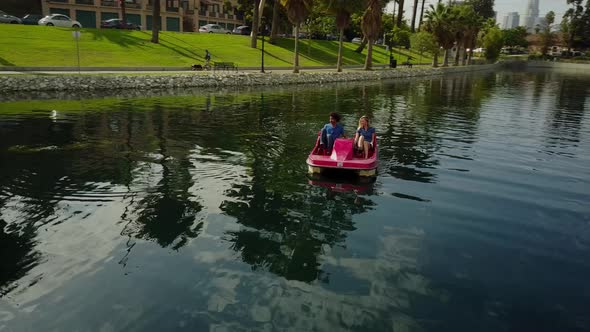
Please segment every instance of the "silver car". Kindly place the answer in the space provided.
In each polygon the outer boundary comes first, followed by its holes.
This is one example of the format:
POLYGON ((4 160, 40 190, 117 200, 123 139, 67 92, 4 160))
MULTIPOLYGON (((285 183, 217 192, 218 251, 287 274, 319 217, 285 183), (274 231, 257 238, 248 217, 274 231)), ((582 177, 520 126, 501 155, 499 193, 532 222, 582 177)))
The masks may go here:
POLYGON ((214 33, 228 34, 232 33, 221 26, 217 24, 207 24, 205 25, 200 27, 199 32, 202 33, 214 33))
POLYGON ((22 24, 22 23, 21 19, 15 16, 7 14, 4 12, 0 11, 0 23, 20 24, 22 24))

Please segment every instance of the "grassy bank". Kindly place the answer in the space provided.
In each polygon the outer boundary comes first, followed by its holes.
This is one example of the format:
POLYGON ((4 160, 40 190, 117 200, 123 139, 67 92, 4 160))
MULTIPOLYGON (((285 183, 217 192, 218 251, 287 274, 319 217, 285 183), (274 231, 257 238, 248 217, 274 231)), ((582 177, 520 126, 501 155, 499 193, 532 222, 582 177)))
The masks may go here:
MULTIPOLYGON (((131 31, 92 29, 82 29, 79 44, 81 66, 114 67, 158 66, 189 66, 194 63, 203 63, 203 58, 206 48, 211 52, 213 61, 230 61, 242 66, 260 66, 261 44, 259 40, 258 49, 250 49, 250 40, 247 36, 189 33, 160 32, 160 44, 150 43, 151 31, 131 31)), ((76 46, 71 29, 53 27, 0 24, 0 66, 77 66, 76 46)), ((337 41, 300 40, 300 66, 326 66, 335 65, 338 49, 337 41)), ((279 39, 275 46, 265 42, 265 65, 292 67, 294 39, 279 39)), ((365 62, 366 48, 361 55, 355 52, 357 44, 345 43, 343 59, 345 65, 361 65, 365 62)), ((375 46, 373 56, 374 63, 389 63, 389 53, 382 46, 375 46)), ((420 56, 404 49, 399 55, 394 51, 398 62, 405 61, 409 55, 418 60, 420 56)))

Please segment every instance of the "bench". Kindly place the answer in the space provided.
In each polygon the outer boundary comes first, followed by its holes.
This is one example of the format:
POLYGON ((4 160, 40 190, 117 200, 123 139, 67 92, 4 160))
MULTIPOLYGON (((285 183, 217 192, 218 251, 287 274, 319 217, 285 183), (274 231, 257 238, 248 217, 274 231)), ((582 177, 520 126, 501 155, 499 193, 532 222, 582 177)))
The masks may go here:
POLYGON ((213 70, 215 71, 218 70, 229 70, 231 69, 236 71, 237 72, 238 71, 238 67, 235 63, 231 62, 214 62, 213 70))
POLYGON ((402 65, 407 67, 408 68, 412 68, 413 64, 408 61, 404 62, 403 61, 402 65))

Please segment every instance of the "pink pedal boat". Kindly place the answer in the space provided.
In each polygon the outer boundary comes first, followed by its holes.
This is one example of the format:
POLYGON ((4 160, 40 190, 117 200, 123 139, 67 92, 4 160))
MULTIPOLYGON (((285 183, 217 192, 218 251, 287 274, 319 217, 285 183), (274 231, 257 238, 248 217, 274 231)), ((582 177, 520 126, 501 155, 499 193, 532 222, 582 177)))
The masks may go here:
POLYGON ((320 173, 325 169, 341 169, 354 171, 360 176, 368 177, 375 176, 378 163, 378 150, 376 138, 373 143, 373 148, 369 153, 368 158, 364 158, 363 152, 353 151, 353 139, 338 138, 334 142, 333 148, 331 152, 326 151, 326 149, 320 145, 320 136, 318 135, 315 145, 307 160, 309 173, 320 173))

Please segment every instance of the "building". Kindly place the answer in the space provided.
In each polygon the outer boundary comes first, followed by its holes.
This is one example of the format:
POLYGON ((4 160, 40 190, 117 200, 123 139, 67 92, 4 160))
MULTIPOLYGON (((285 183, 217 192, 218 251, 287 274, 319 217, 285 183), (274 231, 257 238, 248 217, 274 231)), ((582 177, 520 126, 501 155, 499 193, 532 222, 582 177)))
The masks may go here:
POLYGON ((516 12, 509 12, 504 18, 502 28, 507 30, 515 28, 519 26, 519 21, 520 17, 518 13, 516 12))
POLYGON ((528 32, 533 32, 537 21, 539 17, 539 0, 529 0, 527 5, 526 12, 524 17, 523 24, 526 28, 528 32))
MULTIPOLYGON (((160 26, 162 31, 198 31, 199 26, 211 23, 219 24, 231 31, 235 27, 243 24, 243 17, 237 13, 237 0, 230 0, 231 8, 226 8, 223 0, 160 0, 160 26)), ((42 11, 44 15, 56 13, 67 15, 73 19, 78 21, 86 28, 98 28, 101 21, 113 18, 120 18, 121 13, 120 0, 42 0, 42 11)), ((145 30, 152 30, 152 8, 153 0, 124 0, 127 21, 140 25, 145 30)))

